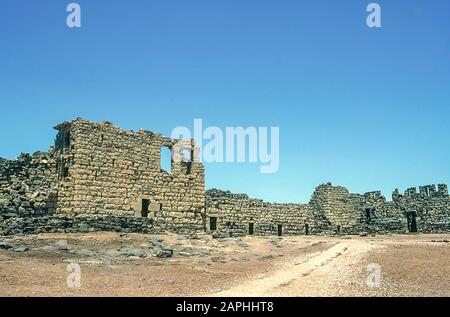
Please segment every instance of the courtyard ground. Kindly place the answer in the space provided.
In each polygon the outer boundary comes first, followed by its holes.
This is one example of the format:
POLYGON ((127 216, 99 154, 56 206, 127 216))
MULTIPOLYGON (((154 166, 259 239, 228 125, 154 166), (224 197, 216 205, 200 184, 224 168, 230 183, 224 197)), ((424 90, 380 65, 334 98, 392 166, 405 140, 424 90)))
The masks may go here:
MULTIPOLYGON (((450 296, 450 235, 394 235, 361 237, 357 236, 332 237, 322 236, 287 237, 251 237, 214 240, 207 234, 189 237, 173 234, 155 235, 106 233, 91 233, 87 234, 47 234, 0 238, 0 296, 239 296, 450 296), (69 288, 66 281, 71 273, 66 268, 71 263, 79 264, 81 271, 81 288, 69 288), (373 277, 374 272, 370 268, 378 266, 380 270, 380 284, 367 283, 369 276, 373 277), (157 253, 161 256, 173 248, 173 258, 157 258, 157 253)), ((370 277, 369 282, 378 281, 370 277)))

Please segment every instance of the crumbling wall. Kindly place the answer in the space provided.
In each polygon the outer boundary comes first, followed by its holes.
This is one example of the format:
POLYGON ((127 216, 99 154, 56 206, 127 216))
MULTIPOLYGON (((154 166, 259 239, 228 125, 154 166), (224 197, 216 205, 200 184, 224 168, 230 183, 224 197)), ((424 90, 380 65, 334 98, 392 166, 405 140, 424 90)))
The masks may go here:
POLYGON ((330 230, 336 233, 358 233, 360 229, 359 213, 357 210, 357 202, 355 198, 346 188, 341 186, 335 187, 330 183, 319 185, 315 190, 309 204, 314 211, 314 214, 325 223, 321 228, 325 230, 330 230))
POLYGON ((446 184, 439 184, 436 191, 436 185, 428 185, 419 187, 419 191, 415 188, 409 188, 402 195, 397 189, 393 194, 393 202, 398 210, 402 213, 404 218, 407 219, 407 225, 410 232, 411 230, 411 222, 414 218, 418 232, 432 232, 441 233, 450 231, 450 200, 448 192, 448 188, 446 184))
POLYGON ((408 232, 406 218, 403 213, 394 202, 387 201, 380 191, 376 191, 374 192, 369 192, 362 195, 355 194, 353 198, 357 201, 360 227, 361 232, 385 234, 386 233, 404 233, 408 232))
POLYGON ((177 140, 172 140, 161 135, 143 130, 137 132, 125 131, 109 123, 94 123, 84 120, 79 119, 56 126, 58 132, 56 147, 59 153, 58 166, 59 183, 58 212, 62 214, 109 214, 150 218, 163 229, 181 231, 204 230, 205 210, 204 169, 202 164, 193 160, 194 143, 190 144, 190 160, 177 161, 172 159, 172 173, 161 169, 161 149, 166 147, 172 150, 176 148, 177 140))
POLYGON ((10 160, 0 159, 0 222, 3 216, 13 215, 24 216, 44 215, 54 213, 56 208, 57 192, 56 166, 52 150, 49 153, 37 152, 31 156, 28 154, 22 154, 15 160, 10 160))

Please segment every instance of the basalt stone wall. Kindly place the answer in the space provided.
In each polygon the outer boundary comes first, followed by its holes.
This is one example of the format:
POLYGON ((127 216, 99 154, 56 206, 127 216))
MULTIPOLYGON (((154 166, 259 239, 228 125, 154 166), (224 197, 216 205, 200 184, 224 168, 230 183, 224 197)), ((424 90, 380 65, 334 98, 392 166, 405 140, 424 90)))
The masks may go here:
POLYGON ((428 233, 432 232, 441 233, 450 231, 450 198, 448 192, 448 187, 444 184, 437 185, 437 191, 435 185, 420 186, 418 192, 416 188, 409 188, 405 193, 401 194, 396 190, 393 194, 393 202, 398 210, 401 211, 407 220, 407 226, 410 232, 413 226, 415 226, 418 232, 423 232, 428 233))
POLYGON ((362 195, 354 195, 353 198, 357 206, 356 212, 361 232, 385 234, 383 233, 404 233, 408 232, 407 219, 401 209, 392 201, 387 201, 385 197, 378 191, 373 192, 369 192, 362 195))
POLYGON ((151 219, 146 218, 128 217, 114 216, 106 214, 102 215, 95 215, 85 214, 83 215, 70 216, 60 215, 37 216, 31 217, 0 217, 0 236, 24 234, 53 233, 65 233, 86 232, 107 231, 131 233, 160 233, 162 229, 155 227, 151 219))
POLYGON ((353 195, 358 206, 357 210, 361 231, 381 233, 403 233, 412 232, 435 233, 450 232, 450 201, 448 193, 447 185, 442 184, 437 187, 434 185, 421 186, 418 193, 416 188, 411 188, 402 193, 397 190, 392 194, 392 201, 387 201, 385 197, 379 192, 373 192, 362 195, 353 195))
POLYGON ((346 188, 341 186, 335 187, 329 183, 318 186, 314 192, 309 203, 310 206, 317 218, 321 219, 322 227, 323 230, 330 230, 336 233, 350 233, 354 234, 361 231, 356 202, 354 195, 350 194, 346 188))
POLYGON ((216 231, 223 236, 239 236, 251 234, 258 235, 295 235, 316 234, 321 232, 320 227, 316 225, 314 216, 310 208, 307 204, 284 204, 270 203, 255 199, 250 199, 247 195, 241 194, 233 194, 229 192, 215 189, 206 191, 207 221, 207 229, 210 231, 216 231), (210 226, 216 226, 215 230, 210 226))
POLYGON ((23 154, 15 160, 10 160, 0 159, 0 217, 3 215, 9 215, 28 216, 50 214, 54 213, 56 208, 57 182, 56 163, 51 149, 50 153, 38 152, 31 156, 28 154, 23 154))
POLYGON ((393 200, 389 201, 378 191, 362 194, 352 194, 346 188, 328 183, 317 187, 308 204, 274 204, 250 198, 246 195, 232 193, 214 189, 206 192, 207 220, 207 227, 211 230, 212 223, 220 236, 249 234, 251 225, 254 235, 276 235, 280 226, 284 235, 325 234, 359 234, 376 233, 380 234, 393 233, 421 232, 428 233, 441 233, 450 231, 450 202, 447 185, 438 185, 437 190, 435 185, 421 186, 418 193, 415 188, 408 189, 404 194, 400 194, 397 189, 393 194, 393 200))
POLYGON ((150 218, 161 227, 169 230, 182 231, 205 230, 205 208, 204 169, 202 164, 192 160, 195 147, 193 141, 183 150, 190 152, 190 158, 183 160, 171 160, 172 172, 161 169, 161 149, 165 147, 174 150, 177 141, 142 129, 138 132, 125 131, 109 123, 95 123, 79 119, 71 122, 63 123, 55 128, 59 131, 56 142, 56 148, 58 152, 58 213, 68 215, 91 213, 150 218))

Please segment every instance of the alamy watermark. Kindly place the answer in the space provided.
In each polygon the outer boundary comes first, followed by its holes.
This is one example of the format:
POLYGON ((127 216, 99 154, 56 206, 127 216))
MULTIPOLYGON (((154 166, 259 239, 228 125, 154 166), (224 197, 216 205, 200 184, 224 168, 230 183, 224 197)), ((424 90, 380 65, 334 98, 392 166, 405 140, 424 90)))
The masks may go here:
POLYGON ((368 274, 366 283, 369 288, 380 288, 381 286, 381 281, 382 277, 381 272, 381 268, 380 264, 372 263, 367 266, 367 270, 368 274))
POLYGON ((67 5, 66 10, 69 14, 66 19, 66 23, 69 28, 80 28, 81 26, 81 8, 79 4, 77 3, 71 3, 67 5))
MULTIPOLYGON (((81 6, 77 3, 71 3, 67 5, 66 10, 69 14, 66 19, 66 23, 69 28, 81 28, 81 6)), ((369 3, 366 8, 366 11, 370 13, 367 17, 366 23, 369 28, 381 28, 381 6, 377 3, 369 3)))
POLYGON ((367 12, 370 12, 366 20, 367 26, 370 28, 379 28, 382 26, 381 23, 381 6, 377 3, 369 3, 367 7, 367 12))
POLYGON ((75 263, 70 263, 72 264, 67 265, 66 270, 71 273, 67 276, 66 283, 68 288, 77 289, 81 288, 81 268, 79 264, 75 263))
POLYGON ((179 154, 191 145, 185 143, 192 139, 195 141, 196 149, 193 154, 192 160, 197 162, 218 163, 260 163, 260 173, 275 173, 278 171, 280 162, 279 154, 280 150, 280 131, 279 127, 227 127, 224 129, 217 127, 211 127, 203 128, 203 119, 194 119, 193 133, 188 127, 177 127, 171 131, 171 139, 184 140, 177 143, 174 147, 174 161, 182 161, 184 156, 179 154))

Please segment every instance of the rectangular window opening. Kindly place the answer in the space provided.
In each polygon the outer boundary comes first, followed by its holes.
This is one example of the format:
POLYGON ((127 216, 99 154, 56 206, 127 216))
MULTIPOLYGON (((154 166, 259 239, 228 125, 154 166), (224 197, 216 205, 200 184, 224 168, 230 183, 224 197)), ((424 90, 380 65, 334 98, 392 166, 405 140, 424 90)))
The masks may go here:
POLYGON ((172 173, 172 150, 168 147, 163 147, 160 152, 161 160, 161 170, 166 172, 168 173, 172 173))

